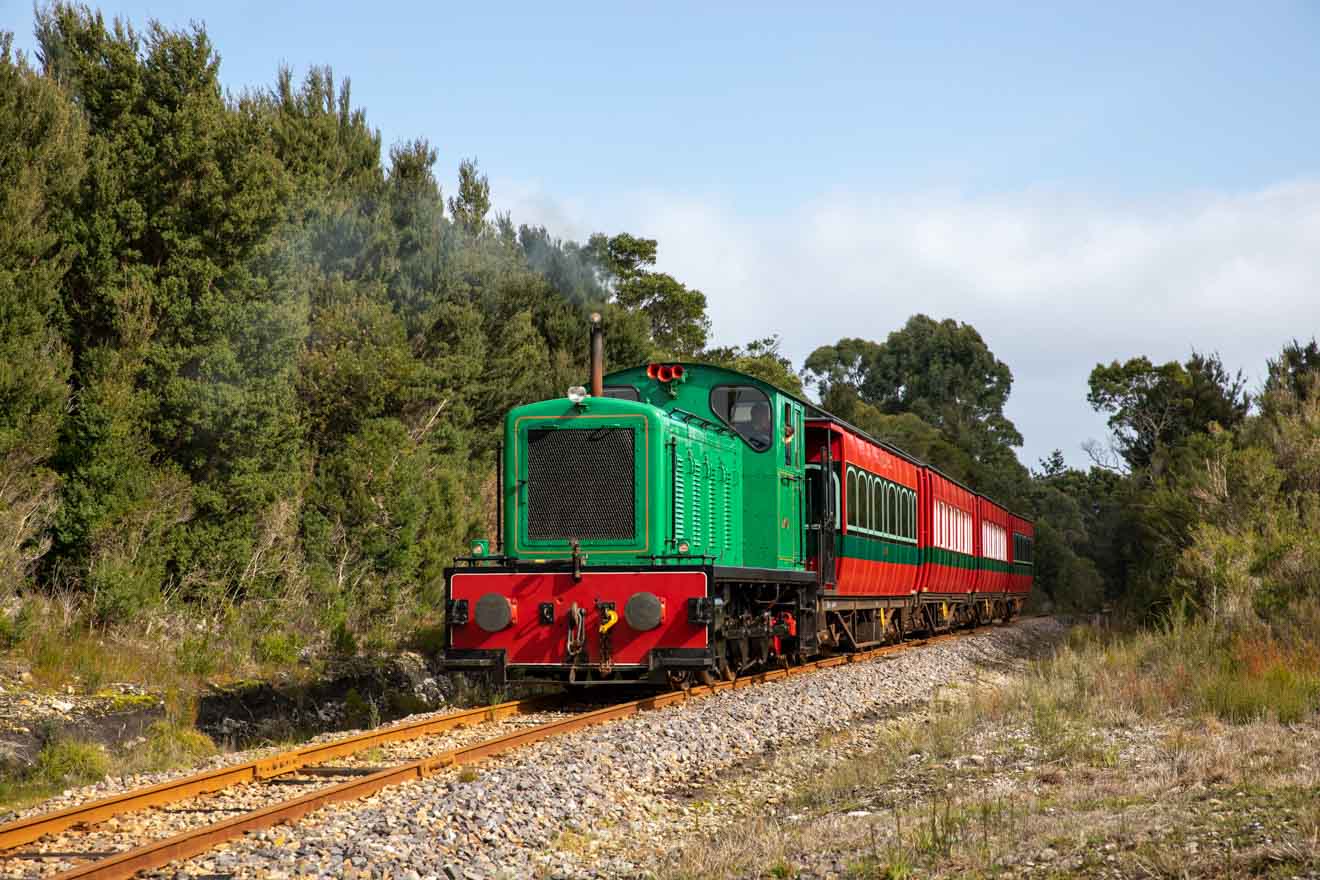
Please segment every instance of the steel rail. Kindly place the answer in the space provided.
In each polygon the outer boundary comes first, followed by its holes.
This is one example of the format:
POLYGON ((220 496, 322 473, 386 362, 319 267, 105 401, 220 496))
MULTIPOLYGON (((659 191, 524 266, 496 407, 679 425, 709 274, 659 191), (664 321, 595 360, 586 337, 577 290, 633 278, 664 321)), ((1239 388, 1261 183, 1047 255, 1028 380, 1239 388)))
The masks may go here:
POLYGON ((594 710, 460 747, 322 789, 224 821, 163 838, 56 875, 56 880, 109 880, 133 877, 137 872, 159 868, 174 861, 195 856, 244 833, 295 821, 318 807, 333 803, 364 798, 386 787, 427 778, 451 766, 476 762, 544 739, 729 690, 740 689, 832 667, 863 662, 913 648, 985 632, 993 626, 980 627, 818 660, 797 666, 783 667, 723 682, 678 690, 594 710))
POLYGON ((383 743, 409 740, 447 731, 547 709, 554 705, 554 699, 541 695, 535 697, 450 713, 440 716, 392 725, 352 736, 306 746, 261 758, 175 779, 50 813, 38 814, 0 825, 0 859, 8 851, 46 835, 60 832, 73 826, 99 822, 120 814, 168 804, 241 784, 264 780, 371 748, 383 743))

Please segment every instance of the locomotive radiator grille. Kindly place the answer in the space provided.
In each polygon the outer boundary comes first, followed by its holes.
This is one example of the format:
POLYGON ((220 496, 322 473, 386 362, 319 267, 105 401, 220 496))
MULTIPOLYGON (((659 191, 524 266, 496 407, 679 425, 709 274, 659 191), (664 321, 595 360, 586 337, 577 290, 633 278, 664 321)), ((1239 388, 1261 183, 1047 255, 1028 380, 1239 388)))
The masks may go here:
POLYGON ((630 540, 635 538, 635 433, 631 428, 604 427, 600 428, 542 429, 528 431, 527 526, 529 540, 630 540))

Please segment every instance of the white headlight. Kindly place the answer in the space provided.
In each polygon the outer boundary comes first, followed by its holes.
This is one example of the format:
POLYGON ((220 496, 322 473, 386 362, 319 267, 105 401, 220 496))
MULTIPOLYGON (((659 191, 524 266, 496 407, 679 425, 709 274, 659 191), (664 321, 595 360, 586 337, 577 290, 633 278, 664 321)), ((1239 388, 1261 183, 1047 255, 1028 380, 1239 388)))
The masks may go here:
POLYGON ((575 404, 580 403, 588 396, 586 388, 580 385, 568 388, 567 393, 568 399, 575 404))

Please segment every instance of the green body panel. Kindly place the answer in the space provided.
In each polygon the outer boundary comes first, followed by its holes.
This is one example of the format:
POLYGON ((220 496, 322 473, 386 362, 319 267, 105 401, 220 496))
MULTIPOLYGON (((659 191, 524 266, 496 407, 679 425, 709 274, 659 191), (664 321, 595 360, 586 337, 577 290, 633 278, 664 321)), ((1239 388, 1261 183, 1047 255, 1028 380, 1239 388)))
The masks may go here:
POLYGON ((572 557, 570 538, 533 541, 528 536, 527 496, 528 431, 540 429, 631 428, 634 432, 634 537, 630 540, 581 540, 579 547, 584 565, 679 564, 693 560, 678 559, 680 543, 687 543, 689 557, 706 557, 723 566, 801 569, 805 567, 803 414, 800 402, 753 378, 717 367, 687 364, 685 381, 665 384, 647 377, 644 366, 607 375, 605 386, 629 386, 637 390, 641 401, 588 397, 578 405, 566 399, 542 401, 513 409, 506 417, 504 455, 504 554, 521 559, 563 560, 572 557), (754 386, 768 395, 773 415, 772 442, 765 451, 756 451, 710 409, 711 390, 720 385, 754 386), (793 428, 791 440, 785 436, 785 423, 793 428))
POLYGON ((634 433, 633 539, 582 539, 578 545, 584 565, 683 564, 682 559, 652 559, 677 556, 679 539, 688 541, 690 556, 709 556, 722 565, 742 565, 741 462, 736 435, 713 430, 695 421, 681 421, 649 404, 603 398, 589 398, 578 406, 567 399, 544 401, 516 408, 506 417, 504 455, 504 552, 511 557, 532 560, 559 560, 572 558, 571 537, 535 540, 528 534, 528 433, 533 430, 560 429, 630 428, 634 433))
POLYGON ((668 501, 662 508, 670 513, 670 528, 666 534, 668 553, 674 553, 679 540, 688 541, 690 554, 712 556, 719 565, 743 565, 743 519, 741 509, 741 463, 734 437, 689 423, 670 421, 664 454, 672 471, 668 501))
POLYGON ((722 427, 723 423, 710 407, 711 390, 722 385, 753 386, 767 394, 772 414, 772 441, 768 449, 756 451, 734 432, 722 435, 730 438, 741 461, 738 491, 742 501, 734 516, 742 533, 742 561, 730 564, 764 568, 804 569, 806 549, 804 545, 805 488, 803 414, 800 402, 772 386, 741 373, 707 365, 685 364, 686 374, 683 381, 662 383, 647 376, 646 366, 611 373, 604 378, 606 387, 628 386, 637 390, 643 402, 671 413, 687 414, 722 427), (788 422, 793 428, 793 441, 785 442, 786 408, 788 422))
POLYGON ((838 555, 845 557, 897 564, 916 565, 921 564, 922 550, 915 544, 866 535, 849 533, 841 536, 842 550, 838 555))
POLYGON ((955 568, 973 570, 978 568, 978 559, 971 555, 936 547, 924 547, 925 562, 955 568))

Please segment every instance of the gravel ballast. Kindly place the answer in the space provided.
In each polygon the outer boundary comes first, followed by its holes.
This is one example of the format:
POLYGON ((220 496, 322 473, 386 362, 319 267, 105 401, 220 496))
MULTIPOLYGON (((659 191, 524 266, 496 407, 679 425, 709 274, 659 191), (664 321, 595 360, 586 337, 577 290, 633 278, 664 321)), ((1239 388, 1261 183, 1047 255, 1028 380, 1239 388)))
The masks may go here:
POLYGON ((647 876, 683 835, 713 830, 720 818, 691 805, 691 792, 746 772, 747 765, 795 744, 808 744, 866 719, 895 714, 923 705, 938 688, 974 682, 980 671, 1014 666, 1062 638, 1064 626, 1042 617, 949 642, 923 646, 871 662, 837 667, 748 689, 740 689, 544 741, 474 767, 451 771, 421 782, 388 789, 361 801, 322 808, 294 825, 254 833, 154 876, 179 878, 221 874, 247 878, 336 877, 467 878, 543 876, 585 878, 647 876))

